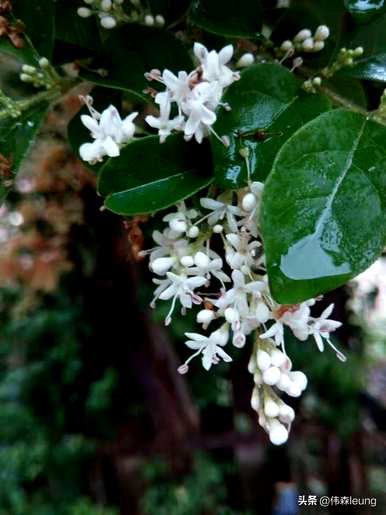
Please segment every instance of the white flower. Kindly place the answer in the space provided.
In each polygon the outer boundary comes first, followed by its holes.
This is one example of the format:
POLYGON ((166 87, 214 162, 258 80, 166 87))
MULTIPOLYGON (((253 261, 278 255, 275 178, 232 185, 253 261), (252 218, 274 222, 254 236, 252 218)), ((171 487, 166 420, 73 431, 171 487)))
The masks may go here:
POLYGON ((188 277, 184 274, 178 275, 168 271, 167 276, 171 284, 165 288, 158 296, 161 300, 166 300, 173 299, 171 308, 165 320, 165 324, 169 325, 171 318, 171 314, 173 313, 176 301, 178 299, 183 307, 184 308, 191 308, 193 303, 197 304, 201 303, 201 298, 194 293, 194 289, 204 285, 207 281, 205 277, 196 276, 194 277, 188 277))
POLYGON ((312 319, 309 329, 309 334, 313 336, 319 350, 322 351, 324 350, 324 343, 323 339, 334 349, 336 353, 338 358, 342 361, 346 361, 346 357, 334 346, 330 340, 330 333, 340 327, 343 323, 336 321, 328 319, 332 312, 335 304, 330 304, 322 313, 320 317, 312 319))
POLYGON ((167 93, 159 93, 156 97, 156 101, 160 106, 160 115, 158 118, 152 115, 146 116, 145 121, 152 127, 158 129, 158 133, 160 137, 160 143, 163 143, 170 134, 175 130, 181 129, 183 125, 184 121, 183 116, 177 116, 170 120, 171 103, 167 93))
POLYGON ((175 102, 179 105, 190 95, 191 91, 191 74, 188 75, 185 71, 179 71, 177 75, 176 75, 169 70, 165 69, 162 74, 162 79, 167 88, 168 88, 171 100, 175 102))
POLYGON ((263 339, 273 338, 277 346, 283 346, 284 344, 284 327, 281 321, 276 321, 267 331, 260 335, 260 338, 263 339))
POLYGON ((229 244, 225 247, 226 255, 226 262, 234 269, 241 269, 244 273, 248 273, 251 269, 254 266, 260 262, 262 258, 260 255, 257 261, 255 255, 257 249, 261 247, 261 243, 256 240, 250 241, 249 234, 246 232, 241 232, 239 233, 230 233, 226 235, 226 239, 229 244))
POLYGON ((102 160, 104 156, 117 157, 120 153, 120 148, 134 137, 135 130, 135 126, 133 122, 138 113, 132 113, 122 120, 116 108, 112 104, 100 114, 94 109, 90 109, 90 105, 88 105, 91 115, 81 115, 81 122, 90 130, 91 134, 95 141, 92 143, 86 143, 80 146, 79 152, 82 159, 92 164, 102 160))
POLYGON ((214 302, 214 305, 220 309, 224 310, 228 307, 233 307, 239 314, 242 317, 248 316, 250 311, 249 307, 248 296, 251 295, 255 297, 259 297, 262 290, 265 286, 265 283, 261 281, 252 281, 246 284, 244 274, 237 270, 233 270, 232 275, 233 287, 225 292, 218 300, 214 302))
POLYGON ((241 210, 237 206, 233 206, 231 203, 221 200, 221 197, 218 197, 217 200, 210 198, 201 198, 200 201, 201 206, 208 210, 213 211, 208 217, 208 224, 214 226, 217 222, 226 218, 229 226, 230 230, 237 232, 237 222, 235 217, 242 215, 241 210))
POLYGON ((203 138, 207 133, 208 128, 216 122, 216 115, 209 105, 215 106, 218 102, 221 95, 216 84, 203 82, 194 87, 190 95, 183 105, 184 114, 188 115, 184 129, 185 139, 189 140, 194 136, 198 143, 201 143, 203 138))
POLYGON ((196 333, 185 333, 189 340, 184 343, 190 348, 197 351, 190 359, 198 354, 202 353, 202 364, 205 369, 209 370, 213 364, 218 364, 221 358, 226 362, 232 361, 232 359, 223 349, 228 340, 229 333, 225 323, 221 328, 211 333, 209 337, 204 336, 196 333))
POLYGON ((233 45, 228 45, 218 52, 214 50, 208 51, 206 47, 199 43, 195 43, 193 50, 202 67, 202 75, 204 80, 210 81, 217 81, 222 87, 226 87, 239 78, 239 74, 234 72, 228 67, 226 65, 231 59, 233 55, 233 45))
POLYGON ((223 263, 222 259, 218 257, 211 259, 204 252, 200 251, 195 254, 194 258, 194 262, 195 266, 189 268, 188 273, 190 275, 195 275, 204 276, 209 280, 210 274, 217 278, 221 283, 228 282, 230 281, 230 278, 222 271, 223 263))

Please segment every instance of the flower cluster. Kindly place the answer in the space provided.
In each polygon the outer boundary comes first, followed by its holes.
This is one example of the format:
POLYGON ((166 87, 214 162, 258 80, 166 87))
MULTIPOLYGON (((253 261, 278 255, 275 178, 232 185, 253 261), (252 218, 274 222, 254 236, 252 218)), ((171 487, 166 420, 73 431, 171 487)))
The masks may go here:
POLYGON ((285 40, 281 45, 280 50, 285 53, 291 53, 291 56, 296 51, 311 53, 322 51, 325 45, 325 40, 327 40, 330 34, 329 28, 325 25, 319 25, 314 34, 307 28, 300 30, 292 40, 285 40))
POLYGON ((199 63, 198 67, 189 73, 180 70, 177 75, 166 69, 162 72, 156 69, 146 74, 147 80, 155 80, 163 84, 166 90, 158 93, 154 92, 156 105, 157 103, 160 111, 159 118, 151 115, 146 117, 146 122, 152 127, 157 129, 159 134, 161 143, 174 131, 182 131, 186 141, 195 138, 197 142, 201 143, 202 139, 211 132, 215 134, 212 127, 216 120, 216 108, 220 105, 224 89, 239 78, 239 74, 233 71, 227 66, 233 55, 233 45, 225 46, 220 52, 208 51, 201 43, 195 43, 193 48, 194 54, 199 63))
POLYGON ((106 29, 114 29, 119 23, 140 22, 148 26, 157 26, 161 27, 166 23, 162 15, 153 16, 147 9, 143 7, 140 0, 130 0, 130 11, 126 13, 123 9, 124 0, 84 0, 88 7, 79 7, 77 10, 78 15, 83 18, 87 18, 95 14, 99 18, 101 26, 106 29))
POLYGON ((82 159, 92 164, 102 160, 104 156, 115 157, 119 156, 121 147, 133 139, 136 128, 133 122, 138 113, 136 112, 132 113, 122 120, 117 109, 112 104, 107 108, 101 113, 100 113, 92 107, 93 98, 89 96, 85 97, 81 97, 89 109, 90 115, 81 115, 81 122, 89 129, 94 140, 92 143, 85 143, 80 146, 79 152, 82 159))
POLYGON ((58 80, 58 76, 55 71, 51 66, 47 58, 43 57, 38 60, 39 68, 30 65, 24 64, 21 71, 20 76, 20 80, 26 83, 31 83, 35 88, 44 87, 48 89, 53 87, 57 84, 58 80))
POLYGON ((233 346, 239 348, 244 346, 248 335, 255 331, 259 335, 256 340, 249 367, 254 376, 255 386, 252 399, 252 407, 258 412, 260 423, 267 431, 273 443, 280 444, 287 439, 290 424, 294 417, 293 409, 280 400, 273 388, 294 397, 299 396, 308 382, 303 372, 291 372, 291 362, 285 352, 284 329, 288 328, 300 340, 305 342, 311 335, 322 352, 325 341, 332 347, 340 358, 345 359, 330 340, 330 333, 342 324, 328 319, 334 307, 330 305, 317 319, 311 315, 311 307, 316 303, 315 299, 294 305, 277 305, 270 293, 264 263, 263 247, 259 233, 258 220, 263 184, 249 181, 248 186, 236 192, 225 192, 214 198, 210 197, 200 198, 200 209, 191 209, 181 202, 176 211, 165 216, 163 220, 167 225, 163 232, 155 231, 153 237, 157 246, 150 250, 150 268, 158 277, 153 280, 157 287, 152 305, 159 299, 172 302, 164 323, 169 324, 179 302, 183 314, 194 305, 202 306, 196 316, 205 331, 209 326, 216 326, 208 336, 196 333, 186 333, 186 346, 195 351, 179 369, 180 373, 187 373, 191 359, 201 356, 203 367, 207 370, 222 360, 227 362, 232 360, 229 352, 224 349, 231 342, 233 346))

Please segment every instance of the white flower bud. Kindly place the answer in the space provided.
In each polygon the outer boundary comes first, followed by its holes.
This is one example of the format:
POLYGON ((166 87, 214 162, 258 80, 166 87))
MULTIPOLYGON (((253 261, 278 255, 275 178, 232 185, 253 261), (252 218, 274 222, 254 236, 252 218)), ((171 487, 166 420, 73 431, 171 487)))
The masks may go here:
POLYGON ((260 401, 258 391, 257 389, 254 389, 252 394, 251 401, 251 405, 253 409, 257 412, 259 410, 260 406, 260 401))
POLYGON ((186 231, 187 227, 187 225, 185 221, 177 218, 173 218, 169 223, 170 228, 177 233, 182 233, 186 231))
POLYGON ((276 384, 277 384, 280 379, 281 372, 280 372, 279 368, 271 366, 263 372, 263 380, 265 384, 272 386, 276 384))
POLYGON ((152 262, 151 262, 149 266, 152 271, 158 275, 162 275, 166 274, 175 263, 177 258, 173 257, 162 257, 156 259, 152 262))
POLYGON ((23 65, 21 70, 27 74, 31 75, 36 73, 36 68, 33 66, 27 65, 23 65))
POLYGON ((150 26, 154 26, 155 21, 153 16, 151 15, 146 15, 144 19, 145 25, 150 26))
POLYGON ((100 6, 103 11, 107 11, 111 10, 112 6, 112 1, 110 0, 102 0, 100 6))
POLYGON ((302 49, 306 52, 310 52, 314 50, 314 41, 312 37, 309 37, 302 42, 302 49))
POLYGON ((255 385, 259 386, 263 384, 262 376, 259 370, 256 370, 253 376, 253 378, 255 385))
POLYGON ((219 224, 217 224, 213 226, 213 232, 218 234, 222 232, 223 230, 223 226, 219 224))
POLYGON ((280 48, 282 51, 287 52, 293 49, 294 48, 293 44, 290 40, 286 40, 281 44, 280 48))
POLYGON ((276 385, 279 390, 286 392, 291 385, 291 381, 288 375, 286 374, 281 373, 280 379, 276 385))
POLYGON ((316 41, 313 46, 313 51, 316 52, 323 50, 325 43, 322 41, 316 41))
POLYGON ((254 55, 251 53, 244 53, 239 59, 236 64, 236 67, 240 68, 247 67, 253 64, 255 59, 254 55))
POLYGON ((326 25, 322 25, 318 27, 317 28, 314 35, 314 39, 317 41, 322 41, 326 40, 329 36, 330 35, 330 31, 328 27, 326 25))
POLYGON ((357 47, 354 51, 354 55, 355 57, 359 57, 363 55, 364 50, 363 47, 359 46, 361 47, 357 47))
POLYGON ((256 207, 257 201, 256 197, 252 193, 248 193, 243 197, 242 202, 242 207, 244 211, 251 212, 256 207))
POLYGON ((91 16, 92 15, 92 11, 89 8, 85 7, 80 7, 77 9, 77 13, 80 17, 84 18, 87 18, 91 16))
POLYGON ((300 396, 302 391, 296 383, 291 383, 287 389, 286 392, 289 396, 294 397, 298 397, 300 396))
POLYGON ((290 373, 290 377, 291 379, 302 391, 306 389, 308 382, 306 375, 303 372, 299 371, 295 371, 290 373))
POLYGON ((48 59, 44 57, 43 57, 39 59, 39 65, 41 68, 45 68, 49 67, 49 63, 50 64, 48 59))
POLYGON ((267 399, 264 403, 264 412, 266 416, 274 418, 278 416, 279 414, 279 408, 278 404, 271 399, 267 399))
POLYGON ((224 316, 228 323, 232 324, 231 325, 239 321, 239 315, 238 311, 233 308, 229 307, 224 311, 224 316))
POLYGON ((117 23, 115 19, 111 16, 103 16, 101 19, 101 24, 103 28, 107 29, 111 29, 115 27, 116 27, 117 23))
POLYGON ((256 318, 260 324, 264 324, 268 321, 270 317, 270 313, 269 309, 264 302, 259 302, 256 309, 255 314, 256 318))
POLYGON ((297 42, 302 42, 307 39, 310 38, 311 38, 312 34, 310 30, 308 29, 302 29, 302 30, 298 32, 294 38, 294 41, 297 42))
POLYGON ((271 359, 272 365, 277 367, 280 368, 287 360, 287 358, 285 354, 279 350, 278 349, 274 349, 271 354, 271 359))
POLYGON ((30 75, 23 73, 21 73, 20 76, 20 80, 23 82, 29 83, 33 81, 33 79, 30 75))
POLYGON ((213 310, 203 309, 197 313, 196 319, 198 323, 202 324, 207 327, 210 323, 215 318, 215 314, 213 310))
POLYGON ((192 256, 187 255, 180 258, 180 262, 183 266, 188 267, 192 266, 194 265, 194 261, 192 256))
POLYGON ((254 374, 256 370, 256 363, 254 359, 253 360, 253 355, 252 355, 248 363, 248 372, 252 374, 254 374))
POLYGON ((256 361, 258 368, 262 371, 264 371, 268 369, 271 365, 271 360, 270 355, 266 352, 260 349, 257 353, 256 357, 256 361))
POLYGON ((190 227, 187 233, 187 236, 190 238, 196 238, 199 234, 199 228, 197 226, 193 226, 191 227, 190 227))
POLYGON ((280 405, 279 413, 279 417, 286 423, 290 423, 294 420, 295 416, 295 413, 293 409, 289 406, 285 404, 280 405))
POLYGON ((279 423, 279 422, 275 420, 273 421, 272 421, 269 433, 269 438, 272 444, 277 445, 281 445, 287 441, 288 439, 288 432, 284 425, 279 423), (277 422, 274 425, 273 422, 277 422))
POLYGON ((194 257, 194 262, 197 267, 201 267, 204 268, 208 266, 210 262, 210 260, 208 256, 203 252, 199 251, 201 252, 197 252, 194 257))
POLYGON ((321 77, 317 76, 312 79, 312 83, 313 85, 318 87, 321 86, 322 81, 321 77))
POLYGON ((91 5, 94 4, 95 0, 84 0, 84 3, 91 5))
POLYGON ((155 22, 157 26, 161 27, 165 25, 165 20, 163 16, 161 15, 156 15, 155 18, 155 22))

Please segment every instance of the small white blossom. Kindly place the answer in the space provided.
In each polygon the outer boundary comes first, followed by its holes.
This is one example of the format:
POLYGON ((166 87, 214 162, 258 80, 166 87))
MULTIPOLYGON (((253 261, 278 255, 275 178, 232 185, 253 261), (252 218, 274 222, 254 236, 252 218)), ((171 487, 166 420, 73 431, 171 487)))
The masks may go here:
POLYGON ((199 351, 192 356, 193 357, 198 354, 202 354, 202 364, 205 369, 209 370, 213 364, 218 364, 221 359, 229 363, 232 359, 223 349, 228 340, 229 334, 225 325, 221 328, 211 333, 208 337, 195 333, 185 333, 189 339, 184 343, 193 350, 199 351))

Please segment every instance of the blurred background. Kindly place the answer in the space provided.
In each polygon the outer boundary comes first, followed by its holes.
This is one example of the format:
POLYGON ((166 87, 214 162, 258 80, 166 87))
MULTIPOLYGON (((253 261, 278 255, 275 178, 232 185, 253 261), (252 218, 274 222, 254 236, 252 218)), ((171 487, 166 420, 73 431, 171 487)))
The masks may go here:
POLYGON ((154 311, 149 309, 153 286, 146 262, 139 259, 139 250, 150 247, 155 221, 138 218, 130 222, 100 209, 101 203, 95 192, 95 176, 81 165, 67 146, 65 134, 68 121, 80 107, 76 94, 67 98, 49 116, 33 152, 18 177, 16 187, 0 214, 0 515, 295 515, 299 513, 386 513, 386 263, 381 260, 349 286, 329 294, 323 302, 336 304, 333 318, 344 322, 335 339, 348 357, 346 364, 336 359, 334 352, 319 353, 314 343, 287 340, 287 349, 298 369, 303 369, 310 381, 305 396, 291 401, 298 414, 288 444, 278 448, 270 445, 249 404, 253 383, 247 369, 249 346, 238 352, 238 359, 230 366, 224 363, 208 373, 197 362, 186 377, 178 375, 177 368, 189 354, 183 343, 183 333, 194 325, 194 317, 176 320, 167 331, 162 322, 168 306, 162 304, 154 311), (314 495, 376 497, 377 507, 340 506, 323 511, 319 506, 298 506, 298 495, 314 495))

